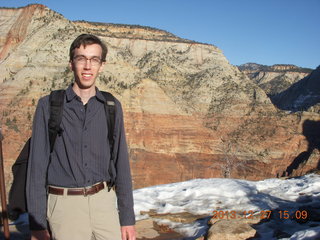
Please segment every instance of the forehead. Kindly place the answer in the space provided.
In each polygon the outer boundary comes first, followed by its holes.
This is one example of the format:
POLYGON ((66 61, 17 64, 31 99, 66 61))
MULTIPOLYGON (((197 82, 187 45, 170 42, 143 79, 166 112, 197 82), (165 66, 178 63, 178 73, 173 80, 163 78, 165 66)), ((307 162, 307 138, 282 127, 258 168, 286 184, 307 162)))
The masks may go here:
POLYGON ((89 45, 85 45, 87 46, 82 45, 78 48, 75 48, 75 56, 79 55, 90 56, 96 56, 101 57, 102 53, 102 49, 100 45, 98 44, 91 44, 89 45))

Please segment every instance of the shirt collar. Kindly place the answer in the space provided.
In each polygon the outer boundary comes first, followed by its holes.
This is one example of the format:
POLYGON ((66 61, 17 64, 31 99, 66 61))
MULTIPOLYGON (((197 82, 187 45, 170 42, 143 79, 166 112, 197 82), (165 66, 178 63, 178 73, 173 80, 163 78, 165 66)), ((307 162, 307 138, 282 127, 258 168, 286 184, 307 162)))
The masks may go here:
MULTIPOLYGON (((69 102, 73 100, 74 98, 78 97, 76 93, 74 91, 72 87, 73 87, 73 84, 70 84, 66 90, 66 95, 68 103, 69 102)), ((95 97, 100 101, 104 103, 106 102, 106 100, 100 90, 96 87, 96 93, 95 97)))
POLYGON ((73 84, 70 84, 66 90, 66 95, 68 103, 69 102, 73 100, 73 99, 77 97, 76 93, 74 92, 72 88, 73 84))
POLYGON ((100 101, 104 103, 106 103, 106 99, 105 98, 99 89, 96 87, 96 98, 100 101))

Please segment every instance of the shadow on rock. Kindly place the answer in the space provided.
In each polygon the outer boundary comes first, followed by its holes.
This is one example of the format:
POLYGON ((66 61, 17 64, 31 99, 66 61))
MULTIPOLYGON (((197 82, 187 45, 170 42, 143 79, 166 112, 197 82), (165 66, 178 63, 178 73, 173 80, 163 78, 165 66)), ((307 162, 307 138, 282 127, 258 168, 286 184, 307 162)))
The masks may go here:
MULTIPOLYGON (((292 176, 293 172, 297 170, 302 168, 308 161, 314 150, 320 150, 320 121, 306 120, 303 124, 303 134, 306 138, 308 142, 308 149, 305 151, 300 153, 287 168, 283 174, 282 173, 282 177, 287 176, 292 176)), ((317 164, 318 165, 314 167, 318 169, 316 170, 320 170, 320 159, 319 159, 317 164)))

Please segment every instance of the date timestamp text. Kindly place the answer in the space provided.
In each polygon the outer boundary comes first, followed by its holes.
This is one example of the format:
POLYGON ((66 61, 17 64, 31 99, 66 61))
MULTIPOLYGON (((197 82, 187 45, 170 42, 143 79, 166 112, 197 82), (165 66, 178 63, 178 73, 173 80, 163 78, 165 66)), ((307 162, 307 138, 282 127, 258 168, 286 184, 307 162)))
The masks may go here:
POLYGON ((242 211, 237 211, 231 210, 233 211, 214 210, 213 213, 212 219, 252 219, 255 217, 260 217, 260 219, 267 219, 271 218, 272 215, 279 218, 280 219, 301 219, 306 220, 308 217, 308 212, 305 210, 297 210, 293 212, 286 210, 273 211, 269 210, 253 211, 254 210, 242 211))

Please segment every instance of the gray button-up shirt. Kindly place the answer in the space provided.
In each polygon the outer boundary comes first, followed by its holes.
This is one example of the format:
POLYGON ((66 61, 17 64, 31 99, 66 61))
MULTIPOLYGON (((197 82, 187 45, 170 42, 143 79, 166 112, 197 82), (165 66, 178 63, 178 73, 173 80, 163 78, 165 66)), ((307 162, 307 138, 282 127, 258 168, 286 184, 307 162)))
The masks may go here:
MULTIPOLYGON (((47 229, 46 217, 47 201, 47 185, 51 185, 63 187, 83 187, 92 185, 98 182, 110 180, 108 172, 110 157, 110 151, 106 115, 104 107, 105 98, 100 91, 96 88, 96 95, 89 100, 86 106, 83 105, 79 96, 77 96, 70 85, 66 91, 66 97, 64 103, 63 116, 61 126, 63 132, 61 136, 57 135, 53 151, 50 155, 50 148, 48 132, 48 121, 50 114, 50 109, 49 96, 42 97, 38 103, 34 118, 29 160, 28 166, 27 189, 27 203, 31 230, 47 229)), ((115 131, 115 141, 114 146, 117 176, 116 181, 116 189, 118 204, 120 223, 123 226, 135 224, 135 218, 133 208, 132 186, 127 147, 124 128, 122 107, 120 103, 117 99, 115 102, 116 110, 115 131)))

